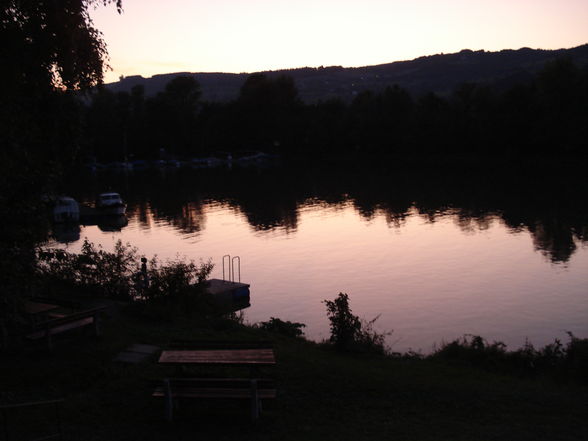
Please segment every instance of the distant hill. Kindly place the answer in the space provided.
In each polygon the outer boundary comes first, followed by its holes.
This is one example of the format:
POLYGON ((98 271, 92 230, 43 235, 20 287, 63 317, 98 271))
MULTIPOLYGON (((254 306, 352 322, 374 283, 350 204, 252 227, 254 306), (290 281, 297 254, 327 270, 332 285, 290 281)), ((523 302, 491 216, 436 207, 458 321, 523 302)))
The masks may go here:
MULTIPOLYGON (((305 102, 309 103, 336 97, 349 101, 358 93, 365 90, 377 91, 396 84, 416 95, 432 91, 442 95, 448 94, 459 84, 465 82, 489 83, 499 87, 507 87, 513 83, 528 80, 550 60, 561 57, 569 57, 580 67, 588 67, 588 44, 569 49, 547 50, 525 48, 495 52, 463 50, 457 53, 426 56, 408 61, 399 61, 387 64, 354 68, 346 68, 339 66, 313 68, 309 67, 265 72, 268 76, 289 75, 295 80, 300 96, 305 102)), ((129 91, 133 86, 141 84, 145 87, 146 96, 151 96, 162 90, 171 79, 179 75, 193 75, 201 85, 203 94, 202 99, 208 101, 226 102, 236 98, 243 83, 250 74, 216 73, 199 73, 180 72, 157 75, 147 79, 140 76, 128 76, 117 82, 106 84, 111 91, 129 91)))

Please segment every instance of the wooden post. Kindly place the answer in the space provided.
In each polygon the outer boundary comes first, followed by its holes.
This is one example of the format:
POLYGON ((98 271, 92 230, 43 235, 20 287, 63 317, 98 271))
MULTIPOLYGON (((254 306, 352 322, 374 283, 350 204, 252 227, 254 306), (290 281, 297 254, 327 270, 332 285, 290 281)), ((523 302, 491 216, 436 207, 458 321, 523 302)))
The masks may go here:
POLYGON ((173 418, 173 399, 170 381, 168 377, 163 380, 164 386, 164 397, 165 417, 167 422, 172 422, 173 418))
POLYGON ((60 404, 59 402, 55 402, 55 407, 56 415, 57 425, 59 432, 59 439, 62 440, 63 440, 63 429, 62 425, 60 412, 59 405, 60 404))
POLYGON ((259 399, 257 385, 257 380, 251 380, 250 389, 251 387, 251 417, 252 421, 256 421, 259 417, 259 399))
POLYGON ((46 339, 49 352, 53 350, 53 346, 51 332, 51 328, 49 324, 46 324, 46 339))
POLYGON ((100 336, 100 314, 99 312, 95 312, 93 317, 93 321, 94 329, 95 336, 100 336))

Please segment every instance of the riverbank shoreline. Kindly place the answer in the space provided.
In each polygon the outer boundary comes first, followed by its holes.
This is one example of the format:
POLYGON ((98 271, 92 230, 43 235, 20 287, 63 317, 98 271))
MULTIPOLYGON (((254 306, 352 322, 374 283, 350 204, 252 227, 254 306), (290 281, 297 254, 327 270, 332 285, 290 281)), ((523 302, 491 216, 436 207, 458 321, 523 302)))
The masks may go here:
MULTIPOLYGON (((2 356, 2 402, 21 400, 63 398, 61 413, 65 439, 104 440, 170 440, 199 438, 261 440, 338 439, 484 440, 497 439, 522 440, 579 440, 586 435, 586 407, 587 385, 571 379, 556 379, 542 375, 524 378, 490 371, 462 362, 413 358, 338 353, 327 346, 270 332, 232 320, 218 319, 201 322, 183 319, 172 322, 155 322, 124 316, 114 316, 104 322, 102 336, 97 339, 76 338, 58 343, 51 354, 37 347, 2 356), (163 404, 151 396, 153 382, 170 374, 154 359, 138 364, 120 364, 113 361, 118 353, 133 343, 146 343, 162 347, 175 340, 270 340, 274 343, 277 365, 271 373, 277 384, 278 398, 267 405, 260 421, 251 425, 246 411, 229 403, 209 407, 196 404, 183 407, 177 422, 169 424, 163 419, 163 404)), ((11 421, 16 424, 26 424, 26 414, 11 421)))

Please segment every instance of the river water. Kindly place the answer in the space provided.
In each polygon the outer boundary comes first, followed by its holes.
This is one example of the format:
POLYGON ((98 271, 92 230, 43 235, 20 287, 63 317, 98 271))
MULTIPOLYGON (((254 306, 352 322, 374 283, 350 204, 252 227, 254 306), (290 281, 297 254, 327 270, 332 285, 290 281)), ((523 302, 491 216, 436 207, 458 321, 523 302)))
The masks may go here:
POLYGON ((550 182, 543 176, 527 177, 514 172, 508 178, 490 172, 462 174, 434 172, 371 172, 314 170, 310 167, 265 169, 166 170, 79 177, 67 192, 81 201, 90 202, 96 193, 108 190, 119 191, 128 203, 128 226, 88 225, 73 231, 55 231, 51 245, 78 252, 84 237, 110 251, 117 240, 133 244, 147 257, 157 254, 161 260, 183 256, 194 261, 211 259, 216 264, 211 277, 222 278, 222 255, 241 256, 241 281, 251 284, 251 307, 245 310, 245 320, 254 323, 274 317, 306 324, 305 333, 310 339, 323 340, 330 335, 323 299, 333 299, 341 292, 348 292, 353 313, 367 320, 377 317, 375 330, 391 333, 386 340, 393 350, 430 352, 434 346, 467 334, 481 335, 490 341, 499 340, 515 350, 528 340, 538 347, 558 338, 566 341, 568 331, 582 337, 588 336, 588 220, 585 193, 577 182, 550 182))

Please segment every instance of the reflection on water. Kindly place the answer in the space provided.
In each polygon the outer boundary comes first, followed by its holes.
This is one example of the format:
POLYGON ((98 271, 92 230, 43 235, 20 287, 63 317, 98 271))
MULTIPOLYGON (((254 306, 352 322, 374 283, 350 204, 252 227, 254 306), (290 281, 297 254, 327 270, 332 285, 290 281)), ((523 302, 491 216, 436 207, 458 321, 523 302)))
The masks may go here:
POLYGON ((103 176, 77 185, 80 200, 90 200, 107 185, 120 192, 128 203, 129 224, 119 232, 84 226, 80 236, 108 246, 118 239, 130 242, 147 255, 157 254, 163 258, 184 255, 196 260, 211 257, 218 265, 223 254, 240 255, 243 260, 243 280, 251 284, 252 304, 245 317, 251 321, 267 320, 272 316, 308 324, 307 334, 316 339, 327 338, 328 327, 322 299, 333 298, 341 291, 349 293, 354 312, 369 319, 381 313, 379 330, 394 330, 390 343, 396 342, 395 349, 420 348, 430 350, 431 344, 472 332, 520 346, 526 337, 541 345, 569 330, 580 335, 588 335, 586 289, 588 285, 587 214, 584 183, 562 184, 564 189, 542 178, 462 175, 450 177, 430 172, 374 174, 279 168, 266 170, 194 171, 163 175, 103 176))
POLYGON ((60 243, 67 244, 71 242, 76 242, 80 240, 80 225, 76 223, 54 223, 52 230, 52 235, 56 241, 60 243))

